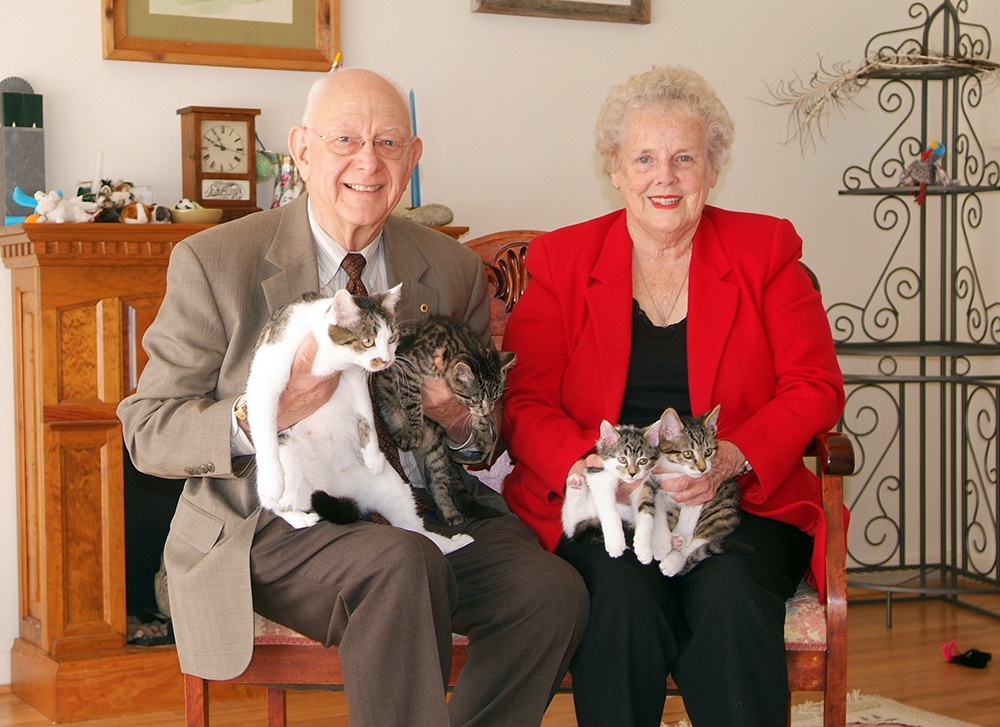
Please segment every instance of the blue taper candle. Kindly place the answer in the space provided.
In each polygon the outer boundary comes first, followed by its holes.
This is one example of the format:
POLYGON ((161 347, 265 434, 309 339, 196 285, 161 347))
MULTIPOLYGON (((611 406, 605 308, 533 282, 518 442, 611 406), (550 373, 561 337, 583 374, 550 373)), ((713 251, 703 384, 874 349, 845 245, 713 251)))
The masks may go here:
MULTIPOLYGON (((421 206, 419 171, 419 164, 416 164, 411 175, 410 189, 411 197, 411 207, 416 208, 421 206)), ((414 90, 412 88, 409 93, 409 101, 411 118, 412 134, 416 137, 417 131, 414 90)))

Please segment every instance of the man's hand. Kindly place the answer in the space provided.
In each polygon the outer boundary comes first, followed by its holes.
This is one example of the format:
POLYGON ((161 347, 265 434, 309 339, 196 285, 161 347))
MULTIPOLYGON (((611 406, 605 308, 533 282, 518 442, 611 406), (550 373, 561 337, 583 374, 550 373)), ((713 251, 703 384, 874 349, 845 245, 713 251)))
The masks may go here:
POLYGON ((302 342, 297 349, 292 366, 289 380, 279 399, 277 424, 279 431, 289 427, 313 413, 330 399, 339 384, 340 372, 327 377, 316 376, 311 373, 314 359, 318 348, 316 339, 310 334, 302 342))
MULTIPOLYGON (((421 385, 421 395, 422 407, 424 415, 442 426, 453 443, 460 445, 467 441, 471 433, 471 414, 470 409, 456 398, 444 378, 426 379, 421 385)), ((434 360, 438 370, 443 370, 444 364, 443 359, 439 356, 434 360)))

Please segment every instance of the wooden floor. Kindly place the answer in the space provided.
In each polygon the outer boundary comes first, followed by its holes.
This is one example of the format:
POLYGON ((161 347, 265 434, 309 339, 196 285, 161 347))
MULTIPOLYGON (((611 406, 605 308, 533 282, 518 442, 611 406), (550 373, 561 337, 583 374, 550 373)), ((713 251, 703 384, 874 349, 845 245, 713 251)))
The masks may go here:
MULTIPOLYGON (((893 604, 893 628, 887 629, 885 603, 866 604, 850 603, 848 689, 859 689, 868 694, 878 694, 920 708, 987 727, 1000 727, 1000 621, 941 601, 897 602, 893 604), (988 668, 979 670, 946 663, 940 652, 940 642, 954 639, 961 651, 974 648, 995 654, 988 668)), ((347 727, 346 704, 341 693, 303 692, 289 696, 289 721, 292 727, 347 727)), ((220 702, 212 707, 212 727, 264 727, 263 701, 239 702, 220 702)), ((0 688, 0 727, 33 727, 51 724, 43 716, 26 706, 5 687, 0 688)), ((184 724, 182 714, 178 711, 72 723, 77 727, 178 727, 184 724)), ((557 695, 545 716, 542 727, 574 727, 572 695, 557 695)), ((669 698, 663 718, 670 724, 685 716, 680 698, 669 698)), ((980 606, 1000 613, 1000 596, 979 598, 980 606)), ((793 697, 796 703, 818 698, 816 694, 798 693, 793 697)))

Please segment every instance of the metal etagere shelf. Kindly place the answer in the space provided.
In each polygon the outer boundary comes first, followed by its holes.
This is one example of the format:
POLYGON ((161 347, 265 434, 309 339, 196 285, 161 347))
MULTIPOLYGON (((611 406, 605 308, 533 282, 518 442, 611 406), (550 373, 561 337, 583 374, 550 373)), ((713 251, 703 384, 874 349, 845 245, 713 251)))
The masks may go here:
POLYGON ((848 546, 848 585, 885 592, 889 626, 893 593, 909 597, 940 597, 1000 619, 1000 613, 981 605, 983 594, 1000 593, 1000 482, 1000 303, 985 291, 980 276, 997 283, 995 256, 990 269, 977 268, 974 251, 996 254, 996 227, 983 227, 985 195, 1000 190, 1000 164, 988 160, 968 114, 983 98, 985 76, 996 71, 988 61, 992 41, 985 26, 960 22, 970 2, 948 0, 932 10, 920 2, 909 7, 918 24, 872 36, 865 57, 922 58, 916 65, 880 70, 867 76, 866 85, 878 88, 878 102, 892 130, 865 165, 844 170, 842 196, 877 197, 873 215, 879 234, 866 261, 860 261, 858 276, 875 275, 881 260, 886 260, 864 304, 835 303, 828 311, 846 381, 847 399, 842 427, 854 440, 860 469, 846 484, 846 498, 852 514, 848 546), (915 203, 913 186, 899 186, 903 171, 935 140, 945 145, 944 167, 954 184, 928 186, 924 205, 915 203))

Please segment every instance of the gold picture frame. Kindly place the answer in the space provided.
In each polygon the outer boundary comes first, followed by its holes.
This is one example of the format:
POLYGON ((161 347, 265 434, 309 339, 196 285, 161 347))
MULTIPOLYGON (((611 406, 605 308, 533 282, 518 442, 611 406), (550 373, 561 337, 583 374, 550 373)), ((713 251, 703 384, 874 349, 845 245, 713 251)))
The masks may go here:
POLYGON ((150 12, 150 0, 102 0, 103 54, 104 59, 306 71, 328 71, 340 46, 340 0, 291 0, 292 22, 278 22, 200 17, 192 10, 197 4, 185 3, 183 14, 159 14, 150 12))
POLYGON ((651 7, 651 0, 620 0, 620 2, 579 2, 575 0, 472 0, 472 10, 475 12, 533 16, 644 24, 650 23, 651 7))

